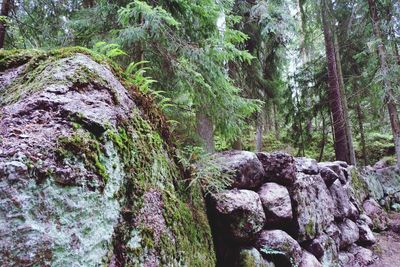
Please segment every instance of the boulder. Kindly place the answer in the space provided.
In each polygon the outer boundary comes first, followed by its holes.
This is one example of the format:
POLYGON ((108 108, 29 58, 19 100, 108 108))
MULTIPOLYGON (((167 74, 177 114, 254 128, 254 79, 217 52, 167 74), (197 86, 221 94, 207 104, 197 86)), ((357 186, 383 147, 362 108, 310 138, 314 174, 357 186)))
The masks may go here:
POLYGON ((360 215, 359 220, 363 221, 365 223, 371 228, 373 227, 373 223, 370 217, 363 213, 363 214, 360 215))
POLYGON ((386 213, 378 203, 373 199, 367 199, 363 204, 363 208, 366 215, 372 220, 373 224, 373 230, 380 231, 386 230, 388 226, 387 214, 386 213))
POLYGON ((277 266, 274 263, 263 258, 262 254, 255 248, 248 248, 240 250, 239 254, 239 258, 238 262, 236 266, 239 267, 273 267, 277 266))
POLYGON ((245 189, 256 189, 263 184, 265 173, 263 166, 257 157, 255 153, 250 152, 246 151, 228 151, 226 152, 218 153, 214 155, 216 164, 220 165, 224 172, 232 173, 233 183, 231 186, 232 188, 245 189))
POLYGON ((351 167, 353 168, 349 168, 349 189, 351 192, 351 196, 353 196, 356 205, 361 208, 364 201, 368 198, 369 194, 369 190, 368 185, 364 178, 364 175, 359 172, 357 168, 351 167))
POLYGON ((302 255, 301 265, 300 263, 299 267, 322 267, 322 264, 318 261, 316 257, 310 253, 306 251, 303 251, 303 257, 302 255))
POLYGON ((338 247, 334 239, 324 234, 323 234, 312 240, 306 247, 307 250, 311 253, 320 261, 323 266, 328 266, 337 262, 338 254, 338 247))
POLYGON ((0 237, 0 266, 111 266, 123 262, 128 266, 178 265, 183 262, 190 267, 201 261, 206 266, 215 266, 216 261, 210 227, 207 220, 202 194, 198 185, 188 188, 183 185, 182 168, 168 140, 169 131, 165 126, 165 118, 154 109, 149 97, 144 96, 136 86, 123 87, 127 82, 117 75, 118 71, 97 55, 92 57, 90 51, 82 48, 64 48, 52 51, 0 51, 0 237), (192 229, 197 229, 194 236, 192 229))
POLYGON ((330 224, 325 230, 326 235, 333 239, 335 243, 335 244, 340 244, 341 234, 340 230, 336 224, 334 223, 330 224))
POLYGON ((351 202, 350 201, 350 206, 348 218, 354 221, 357 221, 359 219, 360 215, 360 213, 357 207, 351 202))
POLYGON ((345 218, 349 216, 351 209, 351 204, 350 199, 346 191, 339 180, 336 180, 329 188, 330 194, 334 203, 334 214, 335 220, 341 221, 345 218))
POLYGON ((267 257, 279 255, 288 262, 293 264, 297 264, 301 262, 302 256, 302 250, 299 244, 290 236, 285 232, 281 230, 265 230, 261 232, 261 233, 256 242, 256 247, 261 253, 267 257))
POLYGON ((266 223, 268 224, 275 225, 288 222, 293 218, 291 202, 289 194, 287 188, 281 185, 274 183, 265 183, 258 192, 266 215, 266 223))
POLYGON ((354 261, 352 266, 358 266, 362 267, 370 265, 374 262, 376 258, 371 250, 360 246, 354 245, 350 247, 349 252, 354 255, 354 261))
POLYGON ((359 238, 358 243, 362 245, 372 245, 376 243, 376 239, 369 226, 363 221, 358 219, 357 224, 359 231, 359 238))
POLYGON ((298 172, 300 172, 311 175, 318 174, 319 172, 318 164, 316 160, 308 158, 302 157, 296 157, 295 160, 295 164, 298 172))
POLYGON ((235 189, 231 190, 227 190, 211 195, 212 208, 215 213, 215 218, 218 229, 225 234, 227 239, 231 239, 243 243, 248 243, 255 238, 256 235, 262 230, 265 223, 265 215, 258 193, 248 190, 240 190, 235 189))
POLYGON ((331 169, 327 167, 320 167, 319 170, 319 172, 325 183, 329 188, 335 181, 339 179, 339 175, 338 175, 331 169))
POLYGON ((279 184, 286 185, 292 185, 296 177, 296 167, 294 159, 291 155, 281 152, 276 152, 271 154, 265 153, 257 153, 257 157, 261 162, 264 168, 266 176, 266 181, 271 182, 275 182, 279 184))
POLYGON ((340 249, 344 249, 344 248, 348 247, 354 243, 359 240, 359 230, 357 224, 352 221, 349 219, 345 219, 344 221, 338 224, 341 234, 340 245, 340 249))
POLYGON ((355 260, 355 256, 353 254, 346 251, 341 251, 339 254, 338 259, 339 257, 339 263, 341 267, 362 267, 357 264, 356 264, 355 260))
POLYGON ((332 170, 333 171, 337 174, 338 178, 342 184, 345 184, 347 181, 348 176, 347 171, 340 163, 341 162, 321 162, 319 163, 318 164, 319 170, 327 168, 332 170))
POLYGON ((291 194, 294 211, 294 218, 298 231, 298 240, 301 242, 311 240, 322 233, 334 220, 334 203, 324 182, 320 175, 309 175, 302 173, 298 173, 296 181, 291 189, 291 194))

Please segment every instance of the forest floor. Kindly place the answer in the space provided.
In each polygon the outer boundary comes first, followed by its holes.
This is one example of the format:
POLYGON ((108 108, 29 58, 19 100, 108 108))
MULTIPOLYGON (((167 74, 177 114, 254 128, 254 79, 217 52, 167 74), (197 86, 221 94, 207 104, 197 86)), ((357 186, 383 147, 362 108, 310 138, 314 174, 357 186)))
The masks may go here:
POLYGON ((373 247, 374 251, 379 257, 371 267, 400 267, 400 213, 390 213, 389 217, 391 228, 391 230, 375 234, 377 239, 377 243, 373 247))

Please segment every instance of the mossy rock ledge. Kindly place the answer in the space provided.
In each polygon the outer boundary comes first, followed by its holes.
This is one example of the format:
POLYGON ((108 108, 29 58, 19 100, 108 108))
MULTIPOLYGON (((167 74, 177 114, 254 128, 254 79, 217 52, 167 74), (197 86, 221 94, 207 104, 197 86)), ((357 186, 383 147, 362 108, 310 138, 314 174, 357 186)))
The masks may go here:
POLYGON ((158 120, 148 98, 140 95, 134 86, 124 80, 118 69, 102 57, 80 48, 73 48, 47 52, 35 51, 0 51, 0 266, 216 266, 211 233, 200 188, 193 186, 188 188, 184 173, 177 160, 162 121, 162 114, 158 120))

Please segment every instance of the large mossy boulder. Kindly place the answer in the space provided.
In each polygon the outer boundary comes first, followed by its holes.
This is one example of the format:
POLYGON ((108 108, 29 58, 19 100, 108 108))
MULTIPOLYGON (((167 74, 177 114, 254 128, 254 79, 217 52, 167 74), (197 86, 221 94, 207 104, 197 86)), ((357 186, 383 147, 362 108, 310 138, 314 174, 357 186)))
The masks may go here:
POLYGON ((75 48, 49 52, 31 51, 0 51, 0 255, 0 266, 179 266, 215 266, 212 238, 200 189, 195 186, 187 187, 185 171, 179 164, 169 140, 169 134, 164 119, 149 97, 142 95, 134 85, 125 81, 116 67, 100 56, 91 55, 90 51, 75 48))

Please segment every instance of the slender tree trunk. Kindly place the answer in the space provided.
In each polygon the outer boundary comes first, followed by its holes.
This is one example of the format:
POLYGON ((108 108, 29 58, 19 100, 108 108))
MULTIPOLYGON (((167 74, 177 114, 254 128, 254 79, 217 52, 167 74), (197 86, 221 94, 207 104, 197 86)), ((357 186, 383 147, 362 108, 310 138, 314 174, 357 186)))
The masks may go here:
POLYGON ((208 117, 205 113, 198 111, 196 115, 197 123, 197 132, 201 140, 204 150, 208 153, 214 153, 215 151, 214 136, 214 132, 212 120, 208 117))
POLYGON ((356 160, 354 147, 353 142, 353 135, 351 126, 350 117, 348 111, 348 107, 346 94, 341 63, 340 53, 337 35, 334 32, 333 37, 334 35, 335 54, 337 70, 338 77, 339 81, 339 85, 344 118, 346 135, 349 154, 349 158, 350 164, 355 166, 356 164, 356 160))
POLYGON ((394 141, 397 160, 397 166, 400 167, 400 125, 396 105, 394 99, 394 93, 391 82, 388 77, 388 67, 386 51, 382 38, 379 24, 380 24, 376 5, 375 0, 368 0, 370 14, 373 26, 374 36, 379 40, 378 49, 378 53, 380 64, 381 71, 384 82, 385 92, 385 102, 386 102, 389 114, 391 125, 394 141))
POLYGON ((240 138, 238 138, 234 140, 232 144, 232 149, 237 150, 241 150, 243 149, 242 140, 241 142, 240 138))
POLYGON ((365 137, 363 121, 363 116, 360 103, 357 100, 356 108, 358 124, 359 124, 359 129, 361 142, 362 150, 362 156, 364 164, 365 167, 367 164, 366 145, 365 141, 365 137))
POLYGON ((318 160, 320 162, 322 161, 324 150, 326 142, 326 123, 325 118, 322 111, 321 110, 322 122, 322 136, 320 152, 318 160))
MULTIPOLYGON (((10 9, 11 0, 2 0, 2 2, 0 16, 7 17, 8 17, 10 9)), ((6 34, 6 26, 5 24, 0 22, 0 49, 4 47, 5 38, 6 34)))
POLYGON ((94 6, 95 2, 95 0, 84 0, 83 3, 83 7, 86 8, 90 8, 94 6))
POLYGON ((273 104, 274 118, 274 125, 275 133, 275 137, 278 141, 280 138, 280 132, 279 128, 278 115, 277 108, 276 104, 273 104))
POLYGON ((328 13, 327 15, 328 8, 326 0, 322 0, 321 3, 322 3, 321 7, 323 23, 326 52, 327 61, 328 65, 328 79, 329 103, 333 118, 334 138, 336 160, 346 161, 350 164, 348 147, 345 127, 345 123, 341 98, 339 82, 337 71, 335 50, 333 36, 330 22, 328 19, 328 13))
POLYGON ((261 111, 257 113, 256 126, 256 139, 255 137, 256 150, 257 152, 261 152, 263 148, 263 135, 264 121, 263 119, 264 115, 262 111, 261 111))

